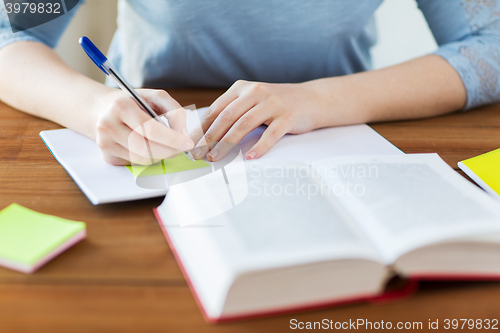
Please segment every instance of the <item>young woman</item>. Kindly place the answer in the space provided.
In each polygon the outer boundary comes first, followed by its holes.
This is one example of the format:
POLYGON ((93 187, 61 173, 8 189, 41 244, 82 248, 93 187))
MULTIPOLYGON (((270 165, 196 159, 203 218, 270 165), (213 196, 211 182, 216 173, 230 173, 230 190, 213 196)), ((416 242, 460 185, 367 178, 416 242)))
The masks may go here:
MULTIPOLYGON (((246 154, 247 159, 260 158, 286 133, 303 133, 317 128, 369 122, 427 117, 470 108, 500 100, 500 0, 417 0, 440 47, 435 53, 381 70, 371 71, 369 49, 376 42, 373 13, 383 0, 344 1, 340 0, 246 0, 195 1, 163 0, 152 1, 121 0, 119 5, 118 28, 108 55, 111 61, 134 86, 154 88, 183 87, 231 87, 212 104, 202 121, 207 141, 237 143, 248 133, 261 124, 268 126, 260 140, 246 154)), ((167 113, 172 129, 152 121, 124 92, 91 80, 69 68, 52 50, 76 9, 53 21, 28 31, 13 33, 3 5, 0 9, 0 100, 20 110, 51 120, 96 140, 105 161, 116 165, 148 162, 148 153, 140 143, 144 139, 132 130, 147 121, 146 135, 159 158, 171 156, 173 152, 192 149, 203 133, 187 134, 182 107, 164 91, 144 89, 140 93, 160 113, 167 113)), ((221 144, 208 151, 208 158, 217 161, 227 153, 221 144)), ((197 158, 205 157, 208 149, 200 146, 192 151, 197 158)))

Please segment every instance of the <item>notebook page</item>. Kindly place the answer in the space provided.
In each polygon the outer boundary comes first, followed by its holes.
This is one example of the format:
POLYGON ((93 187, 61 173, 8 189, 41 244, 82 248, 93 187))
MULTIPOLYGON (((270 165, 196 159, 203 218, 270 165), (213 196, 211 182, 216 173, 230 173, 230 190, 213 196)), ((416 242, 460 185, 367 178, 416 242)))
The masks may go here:
POLYGON ((361 125, 343 126, 339 127, 319 129, 311 132, 300 135, 287 135, 276 144, 262 159, 285 160, 293 160, 302 162, 306 164, 324 158, 340 156, 375 154, 388 155, 398 155, 405 154, 366 124, 361 125))
POLYGON ((314 164, 314 168, 325 180, 329 185, 331 190, 388 261, 392 262, 401 255, 413 249, 435 242, 457 238, 500 231, 500 206, 485 193, 459 175, 435 154, 414 154, 402 156, 370 156, 329 159, 314 164))
MULTIPOLYGON (((389 155, 400 155, 404 153, 366 124, 354 125, 320 129, 307 133, 299 135, 286 135, 281 139, 263 156, 258 160, 267 161, 267 160, 296 161, 306 163, 329 157, 374 154, 389 155)), ((256 129, 246 136, 238 145, 244 155, 259 140, 266 127, 262 126, 256 129)), ((192 111, 188 111, 187 124, 190 131, 194 128, 201 126, 198 118, 206 111, 206 108, 197 109, 197 113, 192 111)))
MULTIPOLYGON (((60 129, 62 130, 41 131, 40 136, 56 159, 66 170, 84 193, 94 205, 116 202, 129 201, 162 196, 166 194, 168 189, 168 183, 165 176, 161 174, 153 176, 135 178, 133 174, 126 168, 121 166, 112 166, 103 161, 100 155, 98 147, 94 141, 69 129, 60 129)), ((198 115, 188 110, 188 125, 193 126, 199 123, 198 115)))
MULTIPOLYGON (((98 148, 94 141, 84 136, 67 129, 44 131, 39 134, 59 163, 64 167, 93 204, 98 204, 134 200, 162 196, 167 192, 169 178, 162 175, 134 178, 131 172, 123 167, 112 166, 102 161, 98 148)), ((283 138, 261 159, 284 160, 291 160, 308 162, 329 156, 338 156, 368 154, 402 154, 402 152, 368 126, 364 125, 358 125, 334 128, 323 129, 300 135, 287 135, 283 138)), ((242 140, 239 146, 244 154, 256 143, 265 128, 259 127, 242 140)), ((187 110, 187 124, 189 132, 200 125, 200 116, 207 108, 194 111, 187 110)))
MULTIPOLYGON (((94 205, 113 202, 127 201, 160 196, 166 193, 166 185, 164 189, 148 189, 138 186, 132 173, 124 167, 110 165, 103 161, 101 157, 96 143, 92 140, 82 135, 68 129, 60 129, 62 130, 42 131, 40 135, 53 155, 66 170, 89 199, 94 205)), ((163 175, 157 176, 145 177, 156 183, 161 182, 165 183, 163 175)))

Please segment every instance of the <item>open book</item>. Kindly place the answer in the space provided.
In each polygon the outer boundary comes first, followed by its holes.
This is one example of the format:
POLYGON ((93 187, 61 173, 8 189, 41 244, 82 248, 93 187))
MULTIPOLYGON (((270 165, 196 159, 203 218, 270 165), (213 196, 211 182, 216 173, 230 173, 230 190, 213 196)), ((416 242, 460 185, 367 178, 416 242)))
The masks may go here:
POLYGON ((207 319, 211 321, 220 321, 366 299, 382 294, 387 281, 395 274, 412 278, 500 278, 500 218, 500 205, 480 189, 460 176, 435 154, 356 156, 310 160, 269 158, 255 161, 233 162, 206 176, 172 186, 163 203, 155 211, 160 224, 207 319), (183 227, 183 220, 193 216, 192 210, 205 217, 183 227), (219 171, 228 182, 220 181, 219 171), (227 206, 227 192, 232 199, 227 206))

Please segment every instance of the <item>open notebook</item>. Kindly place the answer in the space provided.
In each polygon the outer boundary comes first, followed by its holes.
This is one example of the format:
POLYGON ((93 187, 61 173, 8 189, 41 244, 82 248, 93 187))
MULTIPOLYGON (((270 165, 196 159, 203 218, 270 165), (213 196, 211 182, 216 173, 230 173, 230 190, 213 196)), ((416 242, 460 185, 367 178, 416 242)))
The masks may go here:
MULTIPOLYGON (((43 131, 39 134, 48 148, 57 160, 66 170, 93 204, 100 204, 150 198, 166 195, 168 187, 168 178, 161 174, 142 177, 135 177, 126 167, 112 166, 102 161, 96 143, 92 140, 69 129, 43 131)), ((281 139, 263 158, 285 158, 299 155, 308 160, 314 160, 325 157, 372 154, 381 154, 385 155, 402 154, 401 151, 367 125, 356 125, 352 126, 322 129, 301 135, 288 135, 281 139)), ((264 130, 261 126, 248 135, 238 146, 244 154, 258 139, 264 130)), ((207 108, 192 111, 188 110, 187 122, 189 131, 201 125, 199 117, 207 108)), ((176 169, 177 174, 197 172, 192 170, 182 171, 176 169)), ((213 164, 208 163, 212 169, 213 164)))
POLYGON ((500 279, 500 205, 483 191, 460 176, 435 154, 336 157, 309 162, 272 160, 239 162, 224 168, 230 184, 234 180, 230 189, 236 205, 226 204, 225 182, 216 182, 217 173, 172 186, 163 203, 156 210, 157 218, 205 316, 210 321, 222 321, 382 297, 387 281, 396 274, 413 279, 500 279), (192 211, 198 211, 206 217, 184 227, 185 219, 197 217, 192 211), (190 202, 186 199, 194 195, 199 201, 190 202), (210 207, 219 207, 219 213, 209 211, 210 207), (179 196, 184 196, 184 205, 180 205, 179 196), (209 203, 205 207, 195 202, 209 203))

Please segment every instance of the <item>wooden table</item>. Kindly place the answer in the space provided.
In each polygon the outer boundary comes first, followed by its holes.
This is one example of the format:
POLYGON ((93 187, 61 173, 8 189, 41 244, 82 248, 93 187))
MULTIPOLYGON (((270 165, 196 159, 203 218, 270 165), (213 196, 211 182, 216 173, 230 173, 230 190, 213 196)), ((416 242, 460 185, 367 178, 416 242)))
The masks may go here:
MULTIPOLYGON (((460 283, 423 283, 417 293, 409 298, 392 302, 372 304, 361 304, 242 322, 216 325, 205 323, 156 221, 151 210, 161 203, 161 198, 132 202, 95 206, 90 203, 63 168, 57 163, 38 136, 39 131, 60 128, 53 123, 24 114, 0 103, 0 210, 14 202, 43 213, 86 222, 88 227, 88 238, 53 261, 31 276, 0 268, 0 332, 162 332, 277 332, 290 330, 290 319, 295 318, 299 321, 320 321, 325 318, 337 321, 364 319, 372 321, 422 321, 426 326, 429 320, 461 318, 500 318, 500 282, 460 283)), ((437 152, 454 168, 459 161, 500 147, 500 104, 477 110, 424 120, 376 124, 372 127, 406 153, 437 152)), ((208 105, 223 91, 215 90, 174 90, 170 93, 183 105, 195 104, 199 107, 208 105)))

